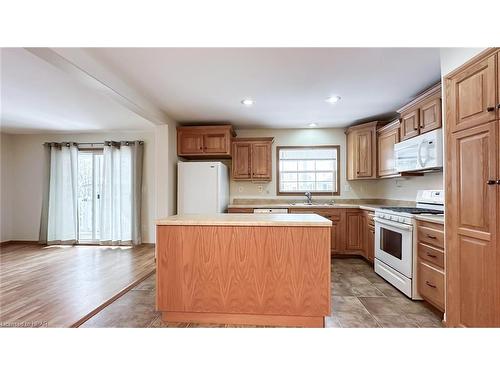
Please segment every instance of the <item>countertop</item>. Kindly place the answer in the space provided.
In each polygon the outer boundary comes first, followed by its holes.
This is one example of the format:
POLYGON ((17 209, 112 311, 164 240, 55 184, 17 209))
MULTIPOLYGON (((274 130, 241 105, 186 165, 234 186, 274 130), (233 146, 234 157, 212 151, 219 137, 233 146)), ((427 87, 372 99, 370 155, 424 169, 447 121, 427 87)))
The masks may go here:
POLYGON ((332 209, 339 208, 337 209, 348 208, 357 208, 374 211, 375 209, 380 208, 386 207, 386 205, 368 204, 353 204, 349 203, 331 204, 314 204, 310 205, 299 203, 300 204, 286 203, 278 203, 274 204, 230 204, 227 208, 276 208, 299 209, 332 209))
POLYGON ((329 227, 333 224, 331 221, 316 214, 225 214, 209 214, 207 215, 176 215, 157 220, 155 225, 196 226, 294 226, 329 227))

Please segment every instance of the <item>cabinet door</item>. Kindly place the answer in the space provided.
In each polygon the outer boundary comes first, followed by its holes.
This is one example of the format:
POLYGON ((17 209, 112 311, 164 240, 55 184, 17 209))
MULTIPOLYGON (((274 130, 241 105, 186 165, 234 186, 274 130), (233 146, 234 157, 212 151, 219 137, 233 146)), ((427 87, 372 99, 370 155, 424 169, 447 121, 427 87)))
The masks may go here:
POLYGON ((232 173, 233 179, 251 179, 251 143, 246 143, 234 142, 232 148, 232 173))
POLYGON ((193 132, 185 132, 183 131, 178 133, 178 154, 180 155, 203 154, 203 135, 199 133, 193 132))
POLYGON ((447 97, 446 103, 447 109, 447 127, 453 132, 469 128, 495 120, 498 112, 495 108, 497 104, 495 91, 497 83, 496 77, 495 56, 492 56, 464 70, 452 77, 447 79, 446 83, 447 97))
POLYGON ((363 234, 364 230, 363 223, 363 216, 362 212, 354 211, 347 211, 346 214, 346 250, 362 250, 363 248, 364 237, 363 234))
POLYGON ((420 108, 420 115, 419 113, 420 121, 420 134, 436 129, 441 127, 441 98, 436 98, 423 104, 420 108))
POLYGON ((366 251, 368 260, 373 263, 374 261, 374 255, 375 235, 375 228, 372 226, 368 226, 367 237, 367 249, 366 251))
POLYGON ((372 164, 373 160, 372 149, 372 138, 373 130, 361 130, 356 133, 356 160, 355 160, 357 168, 356 169, 356 177, 373 177, 373 171, 372 164))
POLYGON ((446 305, 447 323, 452 326, 489 327, 500 327, 500 293, 499 289, 500 261, 500 248, 498 244, 498 185, 486 183, 498 178, 498 165, 499 151, 497 143, 498 120, 451 134, 448 148, 449 168, 447 174, 446 217, 446 262, 447 292, 446 305))
POLYGON ((204 152, 208 154, 219 154, 217 153, 225 154, 229 152, 229 147, 230 141, 227 132, 222 132, 218 133, 214 132, 214 133, 205 134, 204 137, 203 144, 204 152))
POLYGON ((395 164, 394 145, 399 142, 399 127, 391 130, 380 133, 378 137, 378 175, 382 177, 385 176, 389 176, 397 174, 395 164))
POLYGON ((271 180, 271 170, 272 166, 271 157, 271 143, 267 142, 265 143, 253 143, 251 146, 251 167, 252 179, 265 180, 271 180))
POLYGON ((419 134, 419 109, 415 109, 415 110, 402 114, 401 120, 400 135, 401 141, 411 138, 419 134))

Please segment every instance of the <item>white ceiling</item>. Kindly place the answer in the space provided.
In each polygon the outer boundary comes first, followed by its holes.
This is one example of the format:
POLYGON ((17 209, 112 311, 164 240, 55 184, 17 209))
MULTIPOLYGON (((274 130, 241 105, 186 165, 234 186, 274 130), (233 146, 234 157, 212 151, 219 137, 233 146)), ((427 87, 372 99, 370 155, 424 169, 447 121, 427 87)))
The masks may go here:
POLYGON ((107 95, 87 87, 70 75, 36 56, 24 49, 19 48, 9 49, 3 48, 1 52, 1 125, 2 131, 13 133, 64 132, 90 132, 116 130, 126 131, 152 129, 154 125, 111 98, 107 95))
POLYGON ((231 122, 238 127, 270 127, 279 128, 304 127, 311 121, 325 127, 340 127, 376 117, 392 117, 394 111, 441 78, 439 48, 207 48, 103 48, 86 50, 130 83, 176 120, 180 122, 221 121, 231 122), (333 106, 323 100, 331 95, 339 95, 343 99, 333 106), (249 109, 239 102, 247 97, 253 98, 257 103, 249 109))

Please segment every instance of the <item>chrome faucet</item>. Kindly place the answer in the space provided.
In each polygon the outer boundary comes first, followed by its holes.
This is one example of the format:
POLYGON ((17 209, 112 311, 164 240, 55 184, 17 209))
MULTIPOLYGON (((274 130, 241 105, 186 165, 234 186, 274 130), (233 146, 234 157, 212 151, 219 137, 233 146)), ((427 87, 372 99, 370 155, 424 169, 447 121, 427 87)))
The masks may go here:
POLYGON ((307 198, 307 204, 312 204, 312 193, 308 191, 308 192, 305 193, 305 195, 307 198))

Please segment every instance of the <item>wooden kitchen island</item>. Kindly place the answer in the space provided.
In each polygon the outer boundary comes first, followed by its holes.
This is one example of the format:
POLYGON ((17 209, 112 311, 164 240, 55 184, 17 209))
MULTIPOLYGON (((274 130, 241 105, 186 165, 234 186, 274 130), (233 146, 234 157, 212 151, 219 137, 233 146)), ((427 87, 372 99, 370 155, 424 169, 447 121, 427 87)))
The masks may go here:
POLYGON ((179 215, 157 220, 157 280, 156 297, 157 309, 162 312, 162 319, 167 322, 182 322, 317 327, 324 327, 324 317, 330 315, 330 277, 331 265, 330 257, 331 221, 315 214, 216 214, 212 215, 179 215))

